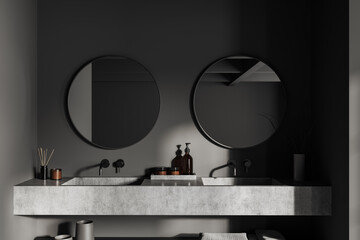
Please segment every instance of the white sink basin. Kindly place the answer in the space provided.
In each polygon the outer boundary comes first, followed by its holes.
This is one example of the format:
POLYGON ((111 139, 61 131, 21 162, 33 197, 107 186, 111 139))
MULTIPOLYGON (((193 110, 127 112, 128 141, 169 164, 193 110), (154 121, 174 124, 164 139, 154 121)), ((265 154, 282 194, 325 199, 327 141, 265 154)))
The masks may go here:
POLYGON ((202 181, 204 186, 222 186, 227 185, 232 186, 252 186, 277 185, 281 185, 278 181, 272 178, 245 178, 225 177, 202 177, 202 181))
POLYGON ((62 184, 62 185, 73 186, 118 186, 135 185, 139 185, 141 184, 143 179, 136 177, 74 177, 68 181, 62 184))

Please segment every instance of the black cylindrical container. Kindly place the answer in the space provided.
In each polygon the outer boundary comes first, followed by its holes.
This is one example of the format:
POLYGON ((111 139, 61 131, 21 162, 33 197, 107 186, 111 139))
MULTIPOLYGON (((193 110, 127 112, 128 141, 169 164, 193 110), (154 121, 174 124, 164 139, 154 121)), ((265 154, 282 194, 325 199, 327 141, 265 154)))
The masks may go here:
POLYGON ((39 178, 42 179, 46 180, 47 178, 48 180, 48 167, 46 166, 41 166, 40 170, 40 174, 39 178))

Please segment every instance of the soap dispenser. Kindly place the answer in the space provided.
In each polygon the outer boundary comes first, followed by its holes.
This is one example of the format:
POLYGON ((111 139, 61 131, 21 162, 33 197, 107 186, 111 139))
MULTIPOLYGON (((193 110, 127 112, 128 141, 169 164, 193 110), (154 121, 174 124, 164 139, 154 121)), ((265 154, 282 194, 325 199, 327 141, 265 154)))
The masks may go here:
POLYGON ((193 175, 193 159, 191 155, 188 153, 190 153, 189 144, 191 143, 186 143, 185 154, 182 158, 182 165, 185 165, 185 172, 182 174, 187 175, 193 175))
POLYGON ((175 146, 179 149, 177 149, 175 158, 173 159, 171 164, 173 168, 174 167, 175 167, 179 168, 180 174, 184 174, 184 173, 186 169, 186 165, 183 165, 182 162, 182 154, 181 145, 177 145, 175 146))

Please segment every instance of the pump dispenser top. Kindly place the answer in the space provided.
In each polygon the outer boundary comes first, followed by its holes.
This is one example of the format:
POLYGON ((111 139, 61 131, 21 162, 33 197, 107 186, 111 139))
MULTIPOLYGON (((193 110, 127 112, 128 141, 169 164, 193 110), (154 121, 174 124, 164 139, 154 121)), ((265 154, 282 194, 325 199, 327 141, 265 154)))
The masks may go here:
POLYGON ((189 145, 192 143, 184 143, 186 144, 185 153, 189 153, 190 152, 189 145))
POLYGON ((177 149, 178 148, 176 152, 176 156, 181 156, 182 154, 182 150, 180 149, 181 147, 181 145, 176 145, 177 149))

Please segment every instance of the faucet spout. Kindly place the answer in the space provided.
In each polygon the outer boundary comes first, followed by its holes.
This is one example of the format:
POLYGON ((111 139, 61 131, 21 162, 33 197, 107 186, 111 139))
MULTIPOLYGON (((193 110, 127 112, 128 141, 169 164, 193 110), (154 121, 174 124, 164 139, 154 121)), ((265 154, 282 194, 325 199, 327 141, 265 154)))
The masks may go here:
POLYGON ((231 160, 226 164, 222 165, 215 168, 210 171, 209 177, 213 177, 213 173, 218 170, 226 167, 230 167, 231 169, 231 166, 234 170, 233 174, 234 174, 235 177, 236 175, 236 165, 235 161, 231 161, 231 160))

